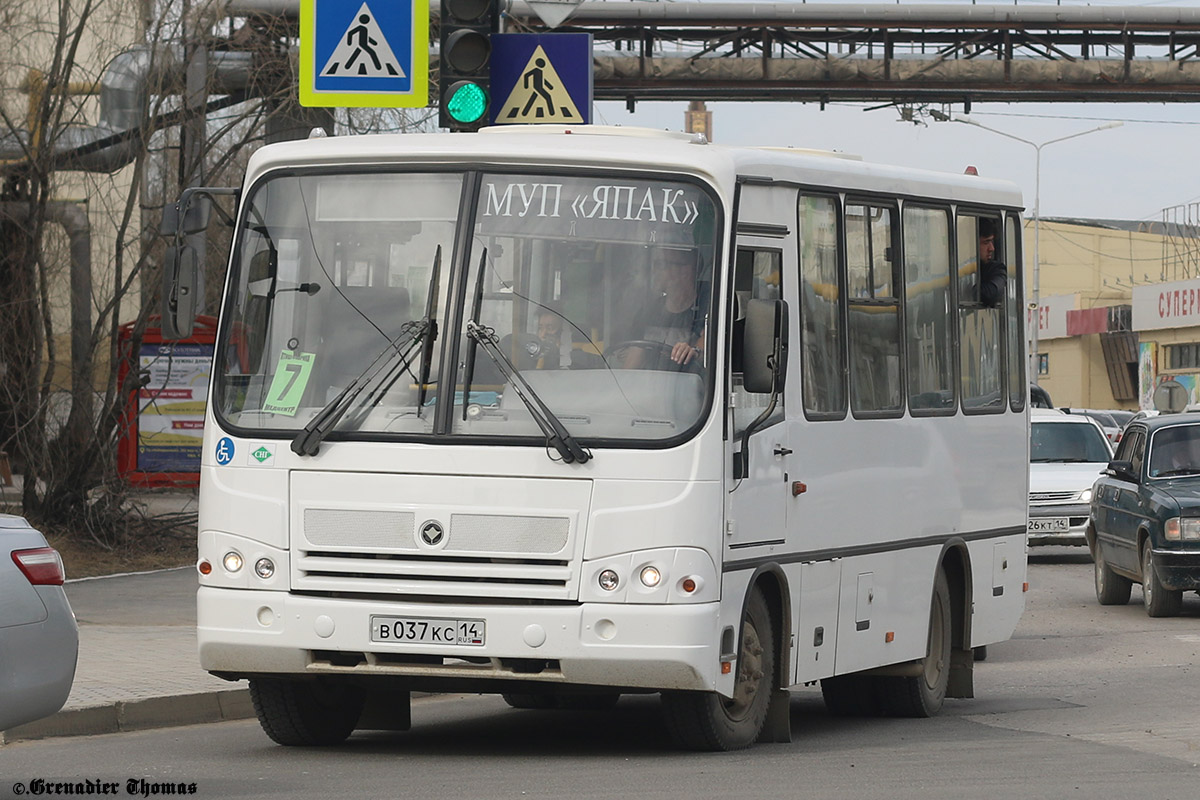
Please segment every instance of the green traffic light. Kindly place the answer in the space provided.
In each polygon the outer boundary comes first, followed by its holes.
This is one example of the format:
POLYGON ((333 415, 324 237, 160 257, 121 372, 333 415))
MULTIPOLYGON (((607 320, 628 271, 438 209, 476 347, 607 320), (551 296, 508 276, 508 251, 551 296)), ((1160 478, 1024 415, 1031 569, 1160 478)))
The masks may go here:
POLYGON ((446 106, 446 110, 451 119, 458 123, 467 124, 474 123, 484 116, 488 105, 488 96, 486 90, 476 83, 468 81, 463 81, 451 87, 446 106))

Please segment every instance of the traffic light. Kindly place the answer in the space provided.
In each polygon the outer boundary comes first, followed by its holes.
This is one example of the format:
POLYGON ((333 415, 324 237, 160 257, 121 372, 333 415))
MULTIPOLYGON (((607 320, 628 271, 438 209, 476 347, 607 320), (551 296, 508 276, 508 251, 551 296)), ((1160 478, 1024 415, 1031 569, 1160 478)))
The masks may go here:
POLYGON ((439 126, 454 131, 473 131, 488 124, 490 101, 490 80, 491 34, 498 31, 499 13, 499 0, 441 0, 439 76, 439 126))

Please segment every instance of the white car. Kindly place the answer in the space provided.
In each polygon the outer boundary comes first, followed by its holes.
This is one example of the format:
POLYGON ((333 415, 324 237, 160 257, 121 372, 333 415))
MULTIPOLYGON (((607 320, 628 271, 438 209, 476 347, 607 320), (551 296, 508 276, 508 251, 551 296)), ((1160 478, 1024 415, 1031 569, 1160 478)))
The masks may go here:
POLYGON ((1030 478, 1028 541, 1029 545, 1084 545, 1093 484, 1111 459, 1112 451, 1107 437, 1099 425, 1089 417, 1081 414, 1067 414, 1053 410, 1031 409, 1030 478))
POLYGON ((1071 414, 1079 414, 1090 417, 1100 426, 1113 447, 1120 441, 1121 431, 1134 418, 1134 412, 1122 410, 1108 410, 1063 408, 1062 411, 1071 414))

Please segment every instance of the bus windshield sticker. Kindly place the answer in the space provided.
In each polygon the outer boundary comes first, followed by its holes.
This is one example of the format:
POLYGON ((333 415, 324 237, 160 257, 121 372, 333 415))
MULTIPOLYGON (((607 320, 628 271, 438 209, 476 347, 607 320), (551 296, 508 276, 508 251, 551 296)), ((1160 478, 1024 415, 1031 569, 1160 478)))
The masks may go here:
POLYGON ((626 241, 692 243, 698 219, 711 215, 711 202, 699 188, 688 184, 660 181, 599 182, 594 180, 565 178, 552 182, 531 178, 490 176, 483 183, 481 198, 481 232, 487 234, 510 234, 592 238, 626 241))
POLYGON ((295 416, 312 370, 315 354, 283 350, 280 355, 275 373, 263 407, 263 411, 288 416, 295 416))

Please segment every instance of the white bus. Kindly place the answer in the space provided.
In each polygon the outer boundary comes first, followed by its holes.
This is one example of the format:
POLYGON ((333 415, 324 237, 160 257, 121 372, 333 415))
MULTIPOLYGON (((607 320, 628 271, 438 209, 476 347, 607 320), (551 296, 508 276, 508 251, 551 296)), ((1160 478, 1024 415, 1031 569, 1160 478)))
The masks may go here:
MULTIPOLYGON (((607 707, 623 693, 659 693, 670 731, 683 747, 721 751, 789 737, 788 689, 818 682, 834 713, 930 716, 950 697, 971 697, 974 656, 1011 635, 1025 603, 1028 420, 1017 191, 1006 182, 875 165, 832 153, 709 145, 701 136, 620 128, 539 126, 457 134, 319 138, 264 147, 252 157, 238 201, 204 436, 199 519, 198 639, 202 668, 228 679, 247 679, 263 729, 282 745, 339 743, 356 729, 407 729, 410 691, 500 693, 515 708, 607 707), (981 291, 979 235, 997 229, 997 250, 1008 265, 1005 295, 990 303, 981 291)), ((194 261, 182 245, 169 260, 166 320, 186 332, 194 261)), ((198 227, 188 209, 197 189, 180 200, 181 237, 198 227)))

